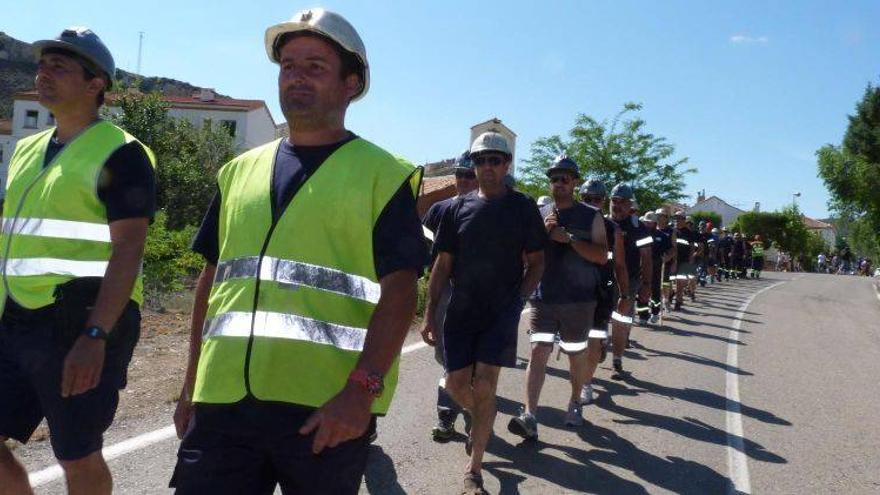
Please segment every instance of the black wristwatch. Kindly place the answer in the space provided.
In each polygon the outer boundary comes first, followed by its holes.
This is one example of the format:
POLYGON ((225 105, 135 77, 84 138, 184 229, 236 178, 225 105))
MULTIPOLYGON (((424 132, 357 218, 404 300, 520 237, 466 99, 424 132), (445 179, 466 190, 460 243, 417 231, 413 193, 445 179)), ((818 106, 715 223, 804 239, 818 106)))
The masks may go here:
POLYGON ((83 335, 95 340, 102 340, 106 341, 110 335, 98 326, 92 326, 84 329, 83 335))

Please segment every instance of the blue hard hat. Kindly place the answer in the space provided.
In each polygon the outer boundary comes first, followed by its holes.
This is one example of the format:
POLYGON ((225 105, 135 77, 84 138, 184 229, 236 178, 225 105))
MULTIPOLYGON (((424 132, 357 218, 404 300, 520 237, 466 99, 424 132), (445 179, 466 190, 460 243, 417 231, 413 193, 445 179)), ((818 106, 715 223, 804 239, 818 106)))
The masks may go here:
POLYGON ((107 83, 106 89, 110 88, 115 77, 115 62, 109 50, 95 33, 86 27, 71 27, 66 29, 54 39, 37 41, 32 44, 37 57, 41 57, 44 50, 54 48, 69 51, 84 59, 103 73, 95 75, 105 76, 107 83))
POLYGON ((561 155, 556 158, 551 166, 545 174, 549 177, 554 171, 563 171, 571 173, 576 177, 580 177, 579 168, 575 161, 565 155, 561 155))
POLYGON ((591 178, 581 185, 580 190, 580 195, 587 195, 600 196, 605 197, 607 194, 607 190, 604 182, 600 180, 595 178, 591 178))
POLYGON ((460 170, 469 171, 473 169, 473 165, 471 160, 469 151, 465 150, 456 160, 455 169, 460 170))
POLYGON ((620 183, 615 186, 612 190, 611 195, 612 198, 619 198, 631 200, 634 198, 634 193, 632 187, 624 183, 620 183))

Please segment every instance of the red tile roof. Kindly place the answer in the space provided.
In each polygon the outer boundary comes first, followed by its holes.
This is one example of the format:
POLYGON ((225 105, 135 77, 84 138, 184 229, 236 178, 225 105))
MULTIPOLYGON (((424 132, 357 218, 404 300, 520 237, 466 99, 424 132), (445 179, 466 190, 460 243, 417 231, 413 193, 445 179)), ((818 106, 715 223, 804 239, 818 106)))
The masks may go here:
POLYGON ((803 217, 803 222, 806 228, 811 230, 816 229, 834 229, 834 226, 831 224, 817 220, 804 216, 803 217))
MULTIPOLYGON (((162 100, 169 104, 173 108, 186 108, 233 111, 249 111, 258 109, 267 106, 263 100, 250 100, 227 98, 218 98, 208 101, 203 101, 197 97, 162 95, 162 100)), ((14 99, 36 101, 38 98, 36 91, 17 92, 14 96, 14 99)), ((112 105, 113 100, 117 97, 112 93, 107 95, 107 103, 112 105)))
POLYGON ((455 183, 455 175, 446 175, 448 176, 430 177, 424 177, 422 184, 422 195, 426 195, 436 191, 442 190, 450 187, 454 187, 455 183))
POLYGON ((12 119, 0 119, 0 135, 12 135, 12 119))

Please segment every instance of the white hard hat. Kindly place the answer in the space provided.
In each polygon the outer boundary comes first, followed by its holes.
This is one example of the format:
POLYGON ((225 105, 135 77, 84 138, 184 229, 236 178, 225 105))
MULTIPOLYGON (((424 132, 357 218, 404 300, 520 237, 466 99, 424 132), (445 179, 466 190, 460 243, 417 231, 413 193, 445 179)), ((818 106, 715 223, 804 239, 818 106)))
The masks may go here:
POLYGON ((471 155, 481 152, 492 151, 503 153, 511 157, 512 155, 509 144, 506 138, 499 133, 493 131, 489 131, 481 134, 476 138, 472 144, 470 151, 471 155))
POLYGON ((364 43, 352 25, 343 17, 337 13, 320 8, 306 9, 296 14, 288 21, 269 27, 265 34, 265 45, 268 57, 275 63, 279 63, 276 44, 282 35, 301 31, 310 31, 321 35, 333 41, 358 58, 363 68, 361 75, 363 86, 360 92, 353 97, 352 102, 361 98, 366 94, 369 87, 369 67, 364 43))
POLYGON ((657 217, 655 212, 651 211, 649 211, 644 214, 641 219, 642 222, 648 222, 657 223, 657 217))
POLYGON ((537 201, 537 206, 542 207, 546 205, 551 203, 552 201, 550 197, 545 195, 546 196, 540 196, 537 201))

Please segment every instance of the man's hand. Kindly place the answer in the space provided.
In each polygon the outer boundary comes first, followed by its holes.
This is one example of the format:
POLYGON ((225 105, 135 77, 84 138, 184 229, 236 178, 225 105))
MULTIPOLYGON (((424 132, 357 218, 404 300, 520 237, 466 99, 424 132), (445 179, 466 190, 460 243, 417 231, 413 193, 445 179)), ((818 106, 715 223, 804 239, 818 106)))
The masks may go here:
POLYGON ((435 346, 437 341, 436 335, 437 336, 435 327, 433 323, 432 319, 425 318, 424 326, 421 332, 421 337, 425 343, 431 346, 435 346))
POLYGON ((558 227, 551 230, 550 233, 549 238, 554 241, 559 243, 568 244, 570 240, 569 236, 566 230, 562 227, 558 227))
POLYGON ((544 222, 545 228, 548 233, 553 231, 558 225, 558 219, 555 211, 549 214, 548 216, 544 218, 544 222))
POLYGON ((346 441, 354 439, 363 435, 368 427, 371 415, 370 408, 373 398, 364 388, 357 384, 349 382, 343 390, 311 415, 299 431, 304 436, 316 431, 312 448, 313 453, 317 455, 325 448, 332 448, 346 441))
POLYGON ((66 398, 84 393, 96 387, 100 381, 104 363, 106 341, 99 339, 94 339, 83 335, 78 338, 65 358, 62 374, 61 393, 62 397, 66 398))
POLYGON ((173 417, 173 419, 178 439, 183 439, 184 434, 187 432, 194 412, 194 408, 191 401, 182 393, 177 403, 173 417))

